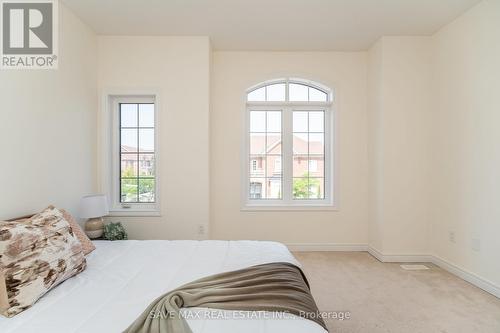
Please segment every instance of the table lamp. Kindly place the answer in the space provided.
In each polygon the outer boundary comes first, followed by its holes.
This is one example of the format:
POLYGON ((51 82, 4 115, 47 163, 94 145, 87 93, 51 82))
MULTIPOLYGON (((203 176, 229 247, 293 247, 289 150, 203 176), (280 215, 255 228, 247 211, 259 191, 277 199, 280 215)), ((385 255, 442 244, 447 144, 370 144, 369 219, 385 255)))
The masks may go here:
POLYGON ((80 203, 80 218, 89 218, 85 224, 85 232, 89 238, 93 239, 98 238, 102 236, 104 230, 104 226, 103 217, 109 214, 108 203, 106 195, 96 194, 98 195, 90 195, 82 197, 80 203))

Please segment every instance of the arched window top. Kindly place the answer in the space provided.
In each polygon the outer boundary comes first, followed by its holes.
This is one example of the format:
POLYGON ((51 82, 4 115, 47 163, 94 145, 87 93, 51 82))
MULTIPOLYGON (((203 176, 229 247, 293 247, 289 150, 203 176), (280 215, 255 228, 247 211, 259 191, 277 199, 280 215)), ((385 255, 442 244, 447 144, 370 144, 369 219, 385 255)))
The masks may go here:
POLYGON ((294 78, 288 79, 281 79, 264 82, 250 88, 247 93, 247 101, 251 102, 332 102, 332 93, 330 89, 318 83, 306 80, 294 78))

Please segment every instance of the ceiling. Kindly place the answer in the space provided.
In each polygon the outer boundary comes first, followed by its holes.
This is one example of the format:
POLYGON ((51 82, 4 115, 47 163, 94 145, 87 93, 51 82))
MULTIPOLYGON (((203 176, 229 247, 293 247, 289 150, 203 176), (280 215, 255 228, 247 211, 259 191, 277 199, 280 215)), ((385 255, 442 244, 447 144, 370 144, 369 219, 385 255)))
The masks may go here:
POLYGON ((214 49, 221 50, 330 50, 347 51, 366 50, 382 35, 430 35, 480 1, 478 0, 62 0, 71 10, 100 35, 175 35, 179 36, 196 35, 210 36, 214 49))

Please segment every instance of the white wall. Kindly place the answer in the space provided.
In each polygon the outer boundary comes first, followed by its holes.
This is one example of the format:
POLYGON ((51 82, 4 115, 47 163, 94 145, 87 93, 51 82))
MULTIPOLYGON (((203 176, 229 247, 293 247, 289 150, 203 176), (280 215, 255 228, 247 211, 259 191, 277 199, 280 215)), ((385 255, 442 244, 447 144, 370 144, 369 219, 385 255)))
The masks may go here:
POLYGON ((51 204, 68 209, 72 213, 77 213, 80 196, 96 191, 96 153, 95 149, 96 137, 96 107, 97 103, 96 38, 95 34, 67 9, 64 4, 60 3, 59 68, 55 70, 0 70, 0 98, 1 102, 0 121, 0 149, 2 153, 0 179, 0 218, 10 218, 36 212, 51 204))
POLYGON ((383 254, 431 254, 496 286, 500 286, 500 263, 498 259, 500 226, 500 206, 497 201, 500 196, 500 130, 500 102, 498 98, 500 87, 500 0, 485 0, 442 29, 431 37, 384 37, 368 51, 368 153, 370 164, 370 183, 369 244, 383 254))
POLYGON ((208 37, 122 37, 104 36, 98 38, 99 86, 100 93, 110 89, 152 89, 160 92, 159 126, 160 130, 160 178, 161 217, 116 217, 109 220, 124 222, 131 238, 142 239, 193 239, 206 237, 198 235, 198 227, 202 224, 208 230, 209 212, 209 94, 210 46, 208 37))
POLYGON ((428 253, 428 226, 429 188, 429 162, 430 90, 430 75, 431 45, 429 37, 384 37, 369 50, 368 88, 369 92, 368 111, 369 154, 370 162, 370 245, 384 254, 419 254, 428 253))
POLYGON ((432 90, 434 98, 433 119, 433 176, 430 180, 433 203, 431 240, 434 254, 456 265, 500 286, 500 244, 499 240, 500 230, 500 86, 500 0, 485 0, 437 33, 433 38, 434 49, 433 66, 433 83, 432 90), (480 241, 480 251, 473 250, 474 238, 480 241), (449 232, 455 232, 455 243, 449 241, 449 232))
POLYGON ((383 153, 382 130, 382 111, 382 64, 383 60, 382 45, 382 41, 378 40, 369 50, 367 56, 367 128, 368 166, 369 173, 368 176, 369 201, 368 212, 368 242, 370 246, 382 252, 383 237, 382 235, 383 227, 382 203, 383 199, 382 187, 383 183, 383 153))
POLYGON ((210 139, 211 153, 211 238, 222 239, 257 239, 274 240, 290 243, 335 243, 358 244, 367 242, 367 181, 366 100, 366 53, 318 52, 314 53, 288 52, 215 52, 213 56, 211 104, 211 135, 210 139), (241 161, 242 115, 245 109, 245 90, 261 81, 289 76, 299 77, 316 81, 335 89, 338 106, 337 112, 338 178, 338 188, 339 210, 318 212, 240 212, 241 161))

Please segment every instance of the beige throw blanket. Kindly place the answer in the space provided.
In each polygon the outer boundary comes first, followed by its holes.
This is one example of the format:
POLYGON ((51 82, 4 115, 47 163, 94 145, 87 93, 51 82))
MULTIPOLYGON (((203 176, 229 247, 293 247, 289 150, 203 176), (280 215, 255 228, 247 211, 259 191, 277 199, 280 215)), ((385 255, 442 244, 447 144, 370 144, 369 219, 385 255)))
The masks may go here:
POLYGON ((289 263, 269 263, 250 267, 245 269, 213 275, 187 284, 165 294, 153 301, 143 313, 124 332, 129 333, 193 333, 186 321, 180 314, 180 308, 186 307, 200 307, 238 311, 256 311, 285 312, 304 317, 314 321, 327 330, 325 323, 318 315, 318 309, 310 292, 308 283, 302 271, 294 265, 289 263))

